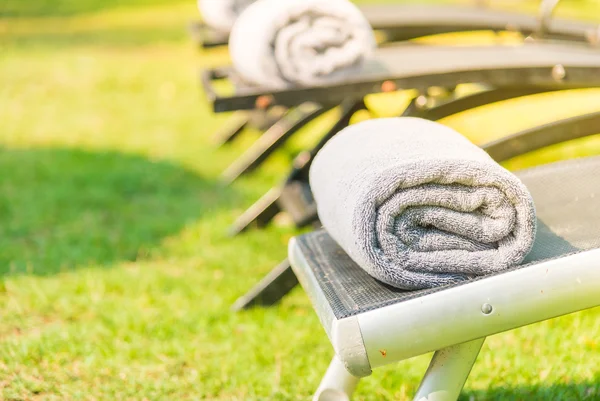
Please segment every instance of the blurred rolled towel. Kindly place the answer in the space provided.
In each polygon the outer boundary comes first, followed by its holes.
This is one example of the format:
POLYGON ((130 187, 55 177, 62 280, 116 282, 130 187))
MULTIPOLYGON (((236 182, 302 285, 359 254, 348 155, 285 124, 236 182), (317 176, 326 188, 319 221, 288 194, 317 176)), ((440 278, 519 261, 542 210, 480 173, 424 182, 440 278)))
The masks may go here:
POLYGON ((533 201, 528 191, 518 178, 495 162, 489 155, 452 129, 431 121, 408 117, 371 120, 348 127, 329 141, 314 159, 310 172, 310 182, 323 226, 356 263, 374 277, 397 288, 411 290, 430 288, 500 271, 519 264, 531 249, 535 238, 536 220, 533 201))
POLYGON ((204 21, 207 25, 218 31, 226 33, 230 32, 236 20, 247 7, 256 0, 198 0, 197 4, 204 21))
POLYGON ((229 50, 234 66, 243 79, 254 84, 277 87, 293 84, 298 85, 316 85, 336 81, 359 72, 377 45, 369 23, 358 8, 347 0, 258 0, 247 8, 237 20, 230 35, 229 50))

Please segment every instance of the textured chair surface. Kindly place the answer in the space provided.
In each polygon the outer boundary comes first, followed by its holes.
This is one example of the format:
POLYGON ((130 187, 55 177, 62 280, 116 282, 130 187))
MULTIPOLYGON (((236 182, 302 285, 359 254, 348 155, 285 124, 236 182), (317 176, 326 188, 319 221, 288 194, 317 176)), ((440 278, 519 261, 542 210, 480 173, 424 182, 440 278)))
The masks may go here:
MULTIPOLYGON (((511 270, 524 268, 540 262, 600 247, 600 156, 564 161, 521 171, 516 173, 529 189, 534 199, 538 218, 538 231, 533 249, 521 265, 497 274, 505 274, 511 270)), ((310 269, 318 284, 316 291, 322 291, 336 318, 340 319, 443 290, 449 287, 417 291, 407 291, 399 290, 381 283, 370 276, 357 265, 349 257, 323 229, 297 238, 298 247, 307 262, 304 268, 310 269)), ((468 285, 469 281, 451 286, 468 285)))

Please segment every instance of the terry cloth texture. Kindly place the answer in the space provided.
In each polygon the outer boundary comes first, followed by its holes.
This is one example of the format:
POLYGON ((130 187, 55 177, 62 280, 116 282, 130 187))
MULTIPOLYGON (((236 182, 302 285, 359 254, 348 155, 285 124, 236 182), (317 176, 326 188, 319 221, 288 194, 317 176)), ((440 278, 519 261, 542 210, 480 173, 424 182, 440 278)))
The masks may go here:
POLYGON ((332 138, 316 156, 310 169, 310 181, 322 225, 352 259, 370 275, 394 287, 409 290, 430 288, 506 269, 521 262, 531 249, 535 238, 536 218, 532 197, 519 179, 494 161, 489 155, 452 129, 431 121, 408 117, 371 120, 348 127, 332 138))
POLYGON ((229 33, 240 14, 252 3, 257 0, 197 0, 198 9, 199 9, 205 23, 212 28, 225 33, 229 33))
POLYGON ((229 49, 234 67, 243 79, 251 83, 271 87, 278 87, 292 85, 317 85, 340 80, 359 72, 376 47, 375 38, 369 23, 358 8, 347 0, 258 0, 247 8, 237 20, 231 32, 229 43, 229 49))

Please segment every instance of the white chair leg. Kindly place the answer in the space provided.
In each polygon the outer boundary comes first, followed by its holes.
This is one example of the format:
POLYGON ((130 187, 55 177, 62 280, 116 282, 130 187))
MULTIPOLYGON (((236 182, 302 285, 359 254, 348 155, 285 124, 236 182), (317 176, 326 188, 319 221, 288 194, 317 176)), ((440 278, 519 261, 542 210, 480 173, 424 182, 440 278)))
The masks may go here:
POLYGON ((313 401, 349 401, 360 379, 350 374, 337 356, 334 356, 313 398, 313 401))
POLYGON ((467 378, 485 340, 485 337, 465 343, 449 347, 436 351, 421 383, 414 399, 416 401, 456 401, 465 383, 467 378))

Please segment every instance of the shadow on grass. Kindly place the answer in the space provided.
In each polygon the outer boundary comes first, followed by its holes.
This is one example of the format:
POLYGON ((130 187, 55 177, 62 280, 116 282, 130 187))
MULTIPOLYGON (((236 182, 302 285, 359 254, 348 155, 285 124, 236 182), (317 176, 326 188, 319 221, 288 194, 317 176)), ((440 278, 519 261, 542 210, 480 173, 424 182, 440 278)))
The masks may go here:
POLYGON ((586 382, 567 384, 556 384, 529 386, 510 388, 499 387, 486 390, 468 391, 463 391, 458 401, 546 401, 550 400, 555 401, 572 401, 587 400, 592 401, 600 400, 600 376, 591 381, 586 382))
POLYGON ((132 261, 147 254, 166 237, 178 233, 186 224, 233 204, 236 197, 234 192, 181 167, 165 162, 152 162, 142 157, 111 152, 95 153, 78 150, 57 149, 15 150, 0 149, 0 244, 0 275, 27 273, 45 275, 93 263, 107 266, 116 261, 132 261))

